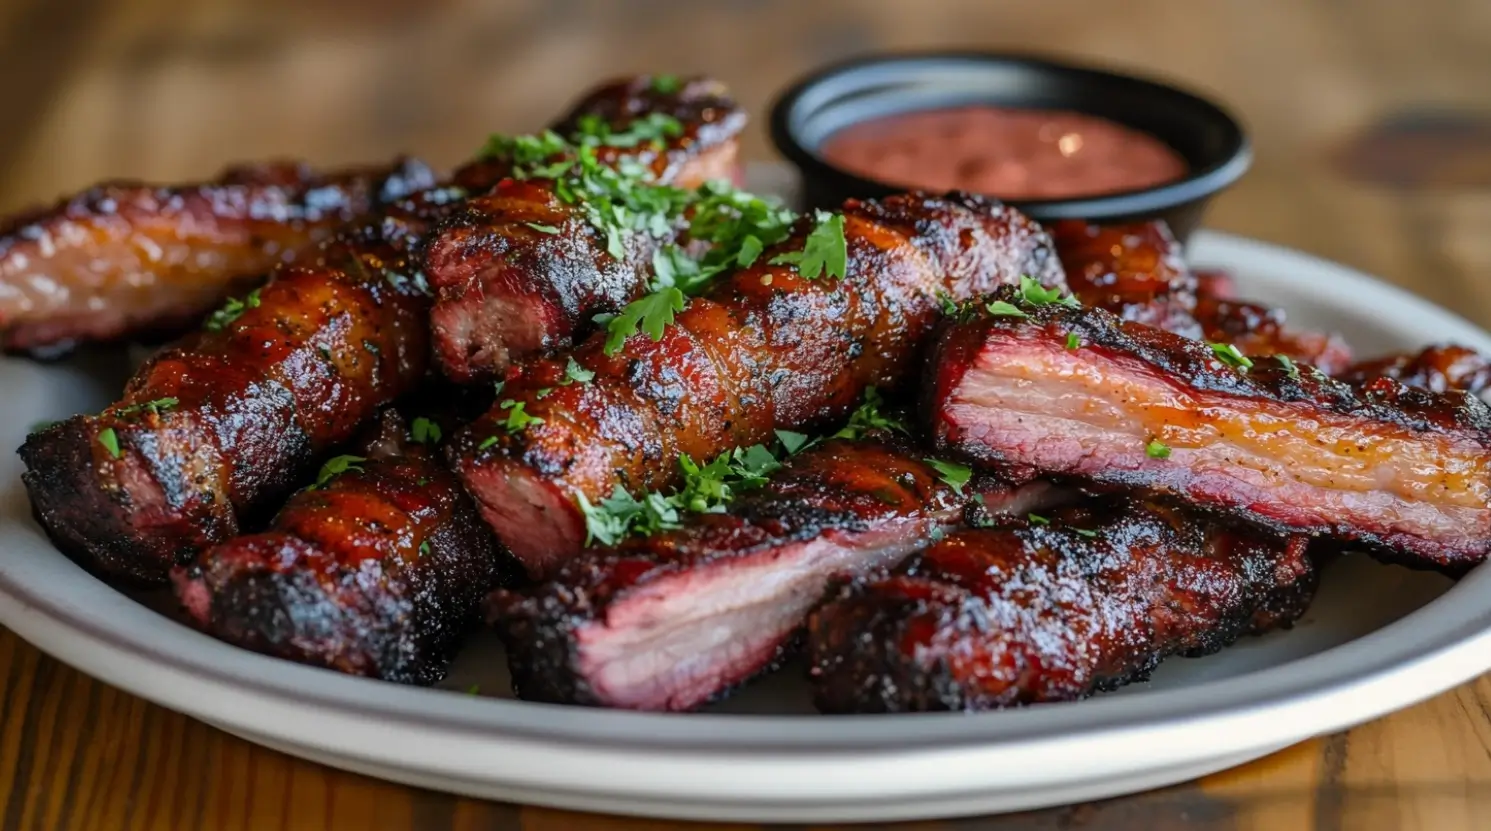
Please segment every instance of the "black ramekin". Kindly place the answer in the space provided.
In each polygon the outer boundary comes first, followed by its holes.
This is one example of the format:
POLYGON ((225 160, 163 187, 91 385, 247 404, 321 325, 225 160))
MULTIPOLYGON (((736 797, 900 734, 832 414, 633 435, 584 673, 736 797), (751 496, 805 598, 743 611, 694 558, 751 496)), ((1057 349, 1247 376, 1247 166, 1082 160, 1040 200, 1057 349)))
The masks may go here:
POLYGON ((1152 135, 1175 149, 1186 160, 1190 173, 1180 180, 1146 189, 1073 198, 1007 201, 1039 221, 1076 218, 1100 224, 1162 218, 1182 240, 1197 226, 1211 197, 1237 180, 1251 164, 1251 147, 1241 125, 1221 106, 1195 94, 1145 78, 1033 56, 986 52, 929 52, 864 57, 819 70, 790 87, 772 104, 770 130, 777 149, 801 170, 804 198, 810 207, 835 207, 847 198, 882 197, 906 189, 862 177, 830 165, 816 153, 826 138, 851 124, 898 113, 982 103, 1030 108, 1071 110, 1103 117, 1152 135))

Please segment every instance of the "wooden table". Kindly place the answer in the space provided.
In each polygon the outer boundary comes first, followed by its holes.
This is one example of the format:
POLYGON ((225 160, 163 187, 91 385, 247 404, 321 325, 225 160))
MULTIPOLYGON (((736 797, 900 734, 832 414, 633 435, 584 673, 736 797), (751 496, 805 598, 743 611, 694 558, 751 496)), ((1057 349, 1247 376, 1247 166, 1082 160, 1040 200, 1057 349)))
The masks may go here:
MULTIPOLYGON (((708 71, 729 81, 756 114, 787 80, 819 63, 873 48, 953 45, 1058 51, 1155 71, 1216 92, 1245 116, 1257 142, 1257 167, 1213 212, 1212 225, 1311 251, 1381 275, 1489 325, 1491 318, 1491 5, 1482 0, 1312 0, 1064 2, 842 2, 638 0, 629 3, 453 0, 199 0, 10 0, 0 4, 0 78, 7 110, 0 124, 0 208, 8 209, 119 174, 170 181, 209 173, 226 161, 285 153, 324 162, 382 158, 406 148, 447 164, 467 155, 491 130, 520 131, 539 125, 580 88, 601 76, 631 70, 708 71)), ((76 828, 615 829, 722 827, 607 818, 461 799, 343 773, 265 750, 91 680, 0 630, 0 830, 76 828)), ((1483 679, 1396 715, 1199 782, 1125 799, 1016 816, 903 826, 925 829, 1453 829, 1491 826, 1491 685, 1483 679)), ((770 154, 758 126, 747 143, 753 158, 770 154)))

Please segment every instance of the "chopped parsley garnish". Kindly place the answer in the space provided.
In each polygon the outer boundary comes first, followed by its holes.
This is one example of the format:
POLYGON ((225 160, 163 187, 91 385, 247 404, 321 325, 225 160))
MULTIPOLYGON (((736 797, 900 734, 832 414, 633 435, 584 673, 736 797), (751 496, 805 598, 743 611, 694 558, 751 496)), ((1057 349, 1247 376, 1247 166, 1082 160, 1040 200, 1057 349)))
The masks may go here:
POLYGON ((105 428, 98 433, 97 438, 99 442, 110 454, 113 458, 118 459, 122 457, 122 450, 119 443, 116 432, 113 428, 105 428))
POLYGON ((1066 340, 1066 348, 1069 350, 1078 350, 1082 345, 1080 337, 1075 332, 1068 332, 1066 340))
POLYGON ((1028 314, 1009 302, 1000 300, 996 300, 986 305, 986 310, 992 315, 998 317, 1003 316, 1021 318, 1028 318, 1028 314))
POLYGON ((1050 524, 1050 520, 1043 516, 1033 513, 1028 513, 1027 518, 1031 524, 1045 526, 1050 524))
POLYGON ((480 694, 480 684, 473 684, 465 690, 465 695, 476 696, 480 694))
POLYGON ((525 225, 534 230, 545 234, 554 235, 559 234, 561 229, 557 226, 533 222, 526 222, 525 225))
POLYGON ((1216 357, 1225 364, 1241 371, 1246 371, 1254 365, 1252 360, 1240 352, 1234 344, 1210 343, 1209 345, 1216 357))
POLYGON ((794 455, 811 443, 811 438, 805 434, 787 430, 776 430, 775 434, 788 455, 794 455))
POLYGON ((431 549, 428 541, 422 541, 418 549, 419 556, 424 556, 429 554, 431 549))
POLYGON ((666 74, 652 76, 650 87, 652 91, 660 94, 669 95, 677 93, 681 89, 682 83, 678 75, 666 74))
POLYGON ((909 430, 904 423, 883 413, 884 399, 876 387, 870 386, 865 389, 862 402, 851 414, 845 427, 833 434, 831 438, 852 440, 860 438, 869 430, 886 430, 909 434, 909 430))
POLYGON ((1275 360, 1285 369, 1287 375, 1290 379, 1298 381, 1301 377, 1299 369, 1297 365, 1289 356, 1280 354, 1274 356, 1275 360))
POLYGON ((953 316, 958 314, 960 310, 957 302, 948 293, 939 290, 936 294, 936 298, 943 314, 947 316, 953 316))
POLYGON ((525 402, 508 399, 499 403, 499 408, 509 411, 504 426, 509 434, 515 434, 522 431, 531 424, 543 424, 545 419, 528 414, 525 410, 525 402))
POLYGON ((161 412, 171 409, 179 404, 179 400, 174 397, 166 397, 132 405, 119 409, 115 414, 122 419, 142 412, 147 412, 157 415, 161 412))
POLYGON ((676 313, 683 310, 686 298, 677 287, 669 285, 661 288, 630 303, 617 315, 607 323, 608 334, 603 350, 606 355, 614 355, 624 343, 626 338, 636 333, 639 328, 655 341, 661 340, 665 328, 673 322, 676 313))
POLYGON ((1146 454, 1149 458, 1160 459, 1165 459, 1170 457, 1171 453, 1171 448, 1157 439, 1151 439, 1146 446, 1146 454))
POLYGON ((535 396, 536 400, 543 400, 553 393, 553 388, 549 387, 545 387, 536 391, 535 396))
POLYGON ((478 446, 478 450, 485 450, 497 444, 498 440, 497 436, 487 436, 478 446))
POLYGON ((842 213, 831 213, 819 210, 815 214, 816 227, 806 236, 803 250, 799 252, 787 252, 773 257, 770 264, 792 264, 797 266, 798 273, 805 279, 816 279, 826 272, 832 278, 843 279, 847 271, 847 244, 845 236, 845 221, 842 213))
POLYGON ((931 458, 927 458, 923 460, 937 471, 940 479, 961 494, 965 485, 972 479, 972 470, 967 466, 955 463, 947 462, 931 458))
POLYGON ((418 443, 431 445, 438 444, 442 438, 442 432, 438 424, 425 417, 418 417, 413 420, 411 427, 411 432, 413 440, 418 443))
POLYGON ((1090 529, 1079 529, 1073 529, 1075 533, 1083 537, 1091 539, 1098 537, 1098 532, 1090 529))
POLYGON ((205 324, 205 328, 210 331, 220 331, 235 321, 248 309, 260 307, 260 289, 254 289, 243 299, 229 298, 224 305, 210 316, 205 324))
POLYGON ((568 359, 565 370, 565 377, 560 386, 567 386, 573 383, 587 384, 593 380, 595 372, 584 368, 571 356, 568 359))
POLYGON ((1022 275, 1020 279, 1019 292, 1023 302, 1032 306, 1042 306, 1054 304, 1072 307, 1080 307, 1079 301, 1072 295, 1063 295, 1059 289, 1049 289, 1043 286, 1033 278, 1027 275, 1022 275))
POLYGON ((506 381, 498 381, 494 383, 494 395, 501 395, 504 390, 506 381))
POLYGON ((328 484, 339 475, 348 471, 362 471, 360 464, 367 460, 363 457, 348 455, 341 455, 329 459, 321 468, 314 484, 307 489, 314 490, 328 484))

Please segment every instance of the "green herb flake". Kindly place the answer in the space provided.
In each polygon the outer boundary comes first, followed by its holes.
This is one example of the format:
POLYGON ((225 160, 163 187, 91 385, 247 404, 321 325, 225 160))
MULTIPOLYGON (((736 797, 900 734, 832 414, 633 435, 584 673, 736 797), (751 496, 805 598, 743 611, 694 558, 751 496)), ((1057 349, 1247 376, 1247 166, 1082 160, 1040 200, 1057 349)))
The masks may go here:
POLYGON ((679 288, 669 286, 629 303, 618 315, 607 324, 608 335, 603 350, 609 357, 619 351, 628 337, 637 333, 639 329, 644 332, 654 341, 661 340, 666 327, 674 321, 675 313, 683 311, 686 299, 679 288))
POLYGON ((808 280, 818 279, 825 272, 832 278, 843 279, 847 272, 847 243, 845 235, 844 214, 819 211, 815 214, 816 226, 806 237, 803 250, 799 252, 789 252, 775 256, 770 262, 774 264, 796 264, 799 275, 808 280))
POLYGON ((561 229, 557 226, 533 222, 525 222, 526 226, 540 233, 551 235, 556 235, 560 233, 561 229))
POLYGON ((1216 357, 1225 364, 1241 371, 1246 371, 1254 365, 1252 360, 1240 352, 1234 344, 1210 343, 1210 347, 1216 357))
POLYGON ((480 684, 473 684, 465 690, 465 694, 469 696, 478 696, 480 693, 480 684))
POLYGON ((221 331, 236 320, 249 309, 260 307, 260 289, 254 289, 242 300, 235 298, 229 298, 222 307, 213 313, 206 322, 205 327, 208 331, 221 331))
POLYGON ((953 316, 958 314, 960 310, 957 302, 948 293, 941 291, 937 291, 936 297, 942 313, 947 316, 953 316))
POLYGON ((1068 332, 1066 340, 1066 348, 1069 350, 1076 350, 1080 348, 1082 344, 1080 337, 1075 332, 1068 332))
POLYGON ((156 415, 173 408, 179 404, 179 400, 174 397, 164 397, 150 401, 127 406, 116 411, 116 416, 120 418, 126 418, 146 412, 156 415))
POLYGON ((985 308, 992 316, 1001 317, 1029 318, 1029 315, 1014 305, 1006 301, 1001 300, 997 300, 990 303, 986 304, 985 308))
POLYGON ((112 458, 117 459, 122 458, 122 450, 118 440, 117 434, 113 428, 105 428, 97 433, 97 440, 110 454, 112 458))
POLYGON ((1157 439, 1151 439, 1146 446, 1146 454, 1149 458, 1160 459, 1166 459, 1170 457, 1171 453, 1171 448, 1157 439))
POLYGON ((411 427, 411 433, 414 441, 421 444, 434 445, 439 443, 442 438, 442 432, 438 424, 425 417, 418 417, 413 420, 411 427))
POLYGON ((431 549, 428 541, 422 541, 419 546, 418 550, 419 556, 426 556, 430 554, 431 549))
POLYGON ((851 415, 845 427, 833 434, 831 438, 847 439, 852 440, 861 438, 868 432, 874 430, 887 430, 906 434, 910 432, 904 423, 885 414, 882 410, 885 402, 877 387, 870 386, 865 389, 861 403, 851 415))
POLYGON ((929 540, 933 542, 938 542, 945 538, 946 533, 942 527, 934 527, 929 533, 929 540))
POLYGON ((524 430, 530 425, 544 423, 544 419, 527 413, 525 409, 526 402, 516 401, 509 399, 501 402, 498 408, 509 411, 504 426, 509 434, 515 434, 524 430))
POLYGON ((653 92, 664 95, 669 95, 676 94, 681 88, 682 84, 681 80, 677 75, 667 74, 656 75, 651 78, 650 87, 653 92))
POLYGON ((1071 529, 1076 533, 1084 538, 1093 539, 1097 538, 1099 535, 1097 531, 1089 529, 1071 529))
POLYGON ((497 436, 488 436, 479 444, 477 449, 481 451, 485 450, 497 444, 499 440, 497 436))
POLYGON ((325 486, 338 476, 349 471, 361 471, 361 463, 365 462, 366 458, 353 455, 341 455, 332 458, 323 464, 315 482, 311 489, 321 488, 325 486))
POLYGON ((1030 513, 1026 516, 1029 522, 1034 525, 1047 526, 1050 524, 1050 520, 1043 516, 1034 513, 1030 513))
POLYGON ((796 454, 812 443, 810 437, 805 434, 788 430, 778 430, 774 431, 788 456, 796 454))
POLYGON ((567 386, 573 383, 587 384, 591 382, 595 376, 595 372, 584 368, 571 356, 567 361, 564 380, 561 382, 561 386, 567 386))
POLYGON ((1279 365, 1284 368, 1288 377, 1293 380, 1297 381, 1301 379, 1300 371, 1297 364, 1288 356, 1280 354, 1273 356, 1279 365))
POLYGON ((950 486, 957 492, 961 494, 965 485, 972 479, 972 470, 967 466, 955 463, 947 462, 927 457, 924 461, 937 471, 941 480, 950 486))
POLYGON ((1043 286, 1039 282, 1027 275, 1022 275, 1019 284, 1019 293, 1023 302, 1032 306, 1059 305, 1071 307, 1080 307, 1079 301, 1072 295, 1063 295, 1059 289, 1049 289, 1043 286))

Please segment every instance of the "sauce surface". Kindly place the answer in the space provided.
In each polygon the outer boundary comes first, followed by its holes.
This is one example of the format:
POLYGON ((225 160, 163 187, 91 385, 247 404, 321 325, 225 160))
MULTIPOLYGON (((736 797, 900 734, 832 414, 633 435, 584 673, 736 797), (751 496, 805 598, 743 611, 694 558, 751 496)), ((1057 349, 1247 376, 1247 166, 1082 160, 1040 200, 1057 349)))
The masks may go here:
POLYGON ((1143 189, 1179 179, 1188 171, 1184 158, 1158 139, 1104 118, 1068 111, 973 106, 905 113, 855 124, 830 136, 819 151, 824 160, 847 171, 893 185, 932 190, 965 190, 1008 199, 1056 199, 1143 189))

